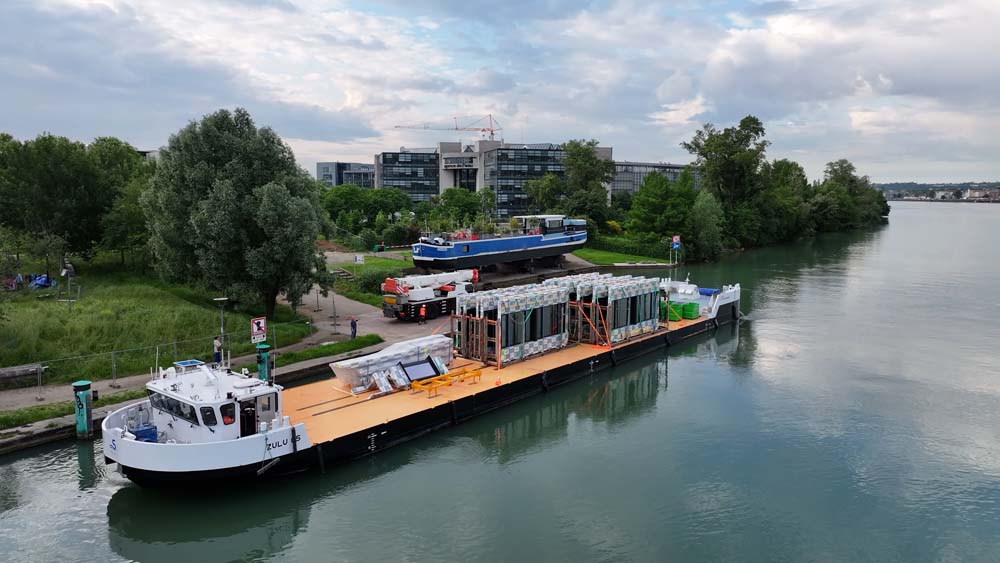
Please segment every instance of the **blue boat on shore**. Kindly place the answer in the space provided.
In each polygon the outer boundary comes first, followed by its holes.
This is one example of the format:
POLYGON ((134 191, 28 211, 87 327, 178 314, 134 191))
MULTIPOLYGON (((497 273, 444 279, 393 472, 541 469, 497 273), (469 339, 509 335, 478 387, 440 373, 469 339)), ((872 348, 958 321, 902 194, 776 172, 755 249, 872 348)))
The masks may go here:
POLYGON ((412 245, 413 261, 415 266, 431 270, 449 270, 471 268, 482 268, 500 264, 524 265, 530 270, 536 263, 559 261, 563 255, 583 246, 587 240, 586 221, 582 219, 569 219, 562 215, 531 215, 513 217, 514 231, 508 235, 469 235, 462 233, 431 237, 421 237, 420 241, 412 245))

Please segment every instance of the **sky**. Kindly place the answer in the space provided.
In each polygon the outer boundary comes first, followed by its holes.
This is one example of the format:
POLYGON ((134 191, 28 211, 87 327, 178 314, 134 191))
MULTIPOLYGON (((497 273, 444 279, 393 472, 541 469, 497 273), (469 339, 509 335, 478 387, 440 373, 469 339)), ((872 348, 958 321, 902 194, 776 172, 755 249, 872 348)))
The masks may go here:
POLYGON ((100 136, 117 136, 142 149, 159 148, 182 126, 220 108, 246 107, 259 125, 273 127, 293 149, 300 165, 314 175, 316 161, 372 162, 374 153, 447 141, 474 142, 479 133, 398 129, 396 125, 468 123, 490 113, 501 123, 506 142, 560 142, 575 138, 598 139, 619 160, 689 162, 691 157, 679 146, 706 122, 728 127, 749 113, 763 120, 770 141, 769 158, 789 158, 802 164, 812 179, 820 178, 826 162, 846 157, 875 181, 1000 181, 1000 0, 635 1, 631 0, 440 1, 199 0, 1 0, 0 5, 0 130, 25 140, 46 131, 86 142, 100 136))

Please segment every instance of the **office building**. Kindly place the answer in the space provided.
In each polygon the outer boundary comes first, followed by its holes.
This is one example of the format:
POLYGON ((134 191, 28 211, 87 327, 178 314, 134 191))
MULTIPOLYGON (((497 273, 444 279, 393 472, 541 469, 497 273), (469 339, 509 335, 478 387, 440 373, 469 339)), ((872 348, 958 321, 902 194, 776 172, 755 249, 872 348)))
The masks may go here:
POLYGON ((371 164, 343 162, 317 162, 317 179, 325 182, 330 185, 338 185, 351 184, 366 188, 372 188, 375 184, 375 166, 371 164))
POLYGON ((399 152, 384 152, 375 156, 375 187, 398 188, 406 192, 414 202, 428 201, 431 197, 440 193, 440 156, 436 148, 418 148, 408 149, 402 146, 399 152))
MULTIPOLYGON (((497 216, 506 217, 530 212, 530 204, 525 188, 526 182, 551 173, 561 177, 565 175, 564 152, 559 144, 516 144, 485 140, 466 145, 456 142, 441 142, 435 148, 419 149, 401 148, 399 152, 381 153, 375 157, 376 187, 397 187, 409 193, 413 201, 425 201, 449 188, 463 188, 472 191, 491 189, 497 194, 497 216)), ((610 160, 613 153, 611 147, 598 147, 597 152, 600 157, 610 160)))
POLYGON ((685 165, 681 165, 666 163, 658 163, 623 161, 616 161, 614 177, 611 186, 611 193, 622 192, 635 193, 642 185, 646 177, 653 172, 657 172, 674 182, 685 168, 685 165))

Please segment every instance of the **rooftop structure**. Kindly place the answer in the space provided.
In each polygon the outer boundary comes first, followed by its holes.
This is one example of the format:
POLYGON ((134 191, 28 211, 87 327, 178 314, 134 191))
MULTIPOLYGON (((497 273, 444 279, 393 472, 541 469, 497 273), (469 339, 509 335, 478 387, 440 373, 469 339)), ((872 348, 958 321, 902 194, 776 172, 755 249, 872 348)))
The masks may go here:
POLYGON ((660 162, 655 163, 649 162, 616 161, 614 176, 611 186, 612 194, 621 192, 634 193, 641 187, 646 177, 654 171, 661 174, 671 181, 675 181, 687 166, 660 162))
POLYGON ((375 187, 375 168, 373 164, 342 162, 318 162, 316 175, 317 179, 325 182, 330 185, 340 185, 351 184, 366 188, 375 187))

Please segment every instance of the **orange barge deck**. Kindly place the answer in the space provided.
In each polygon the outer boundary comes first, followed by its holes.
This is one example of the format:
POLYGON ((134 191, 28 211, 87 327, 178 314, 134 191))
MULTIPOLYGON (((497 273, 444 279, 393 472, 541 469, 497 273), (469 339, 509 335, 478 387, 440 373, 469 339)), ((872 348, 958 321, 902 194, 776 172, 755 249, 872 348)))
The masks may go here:
POLYGON ((295 424, 304 423, 311 444, 323 446, 351 438, 363 451, 351 446, 347 457, 358 457, 395 443, 399 439, 397 425, 413 426, 417 434, 448 425, 569 381, 714 327, 714 320, 699 319, 674 321, 654 332, 630 339, 611 348, 586 344, 578 344, 496 368, 461 358, 455 358, 450 370, 482 368, 481 378, 472 378, 436 388, 434 393, 418 390, 409 390, 376 397, 374 391, 352 396, 341 381, 330 379, 287 389, 283 393, 283 411, 295 424))

